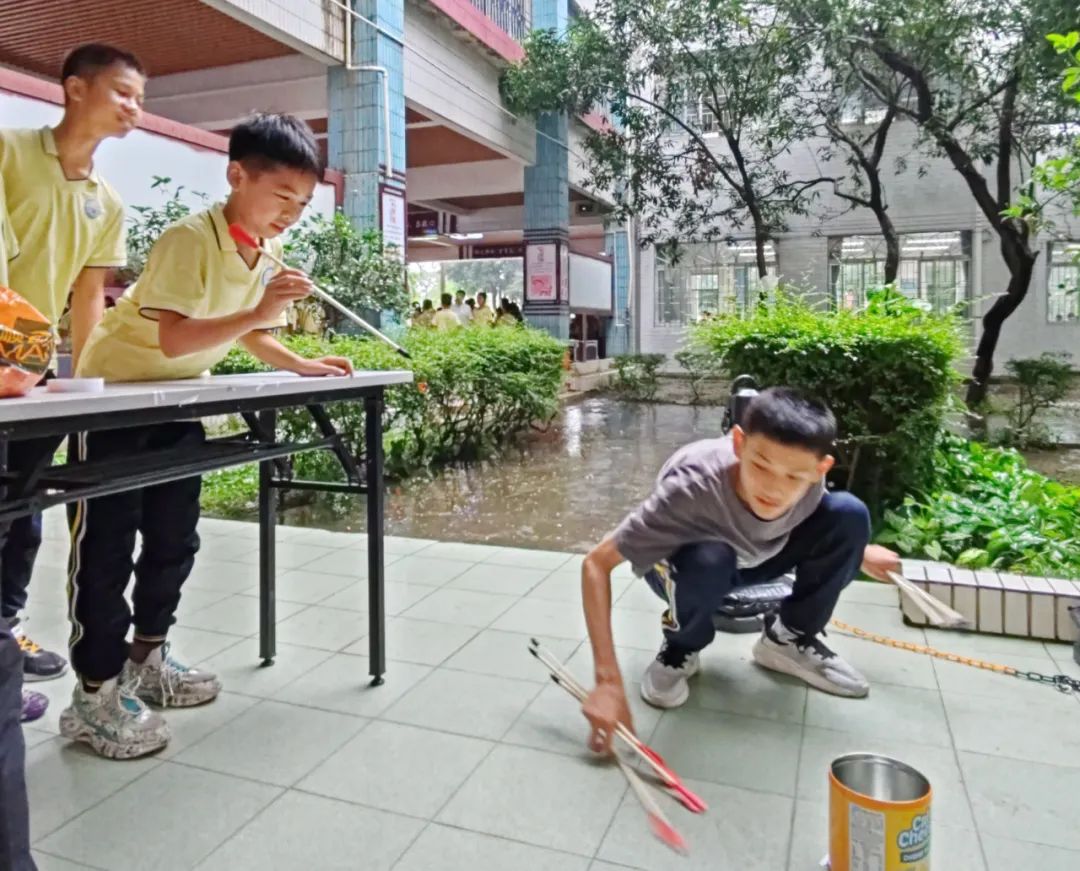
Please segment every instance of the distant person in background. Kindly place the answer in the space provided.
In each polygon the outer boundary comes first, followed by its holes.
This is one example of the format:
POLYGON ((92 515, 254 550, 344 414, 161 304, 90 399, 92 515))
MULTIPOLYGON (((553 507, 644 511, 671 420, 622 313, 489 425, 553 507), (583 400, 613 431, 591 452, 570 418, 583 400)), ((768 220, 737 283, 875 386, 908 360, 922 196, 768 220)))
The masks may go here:
POLYGON ((451 310, 458 319, 459 325, 467 325, 471 319, 471 311, 465 300, 465 292, 460 290, 456 292, 451 310))
POLYGON ((518 306, 511 300, 504 297, 500 304, 500 310, 494 325, 497 327, 514 327, 519 325, 523 319, 518 306))
POLYGON ((484 292, 479 292, 476 301, 476 307, 472 314, 472 325, 476 326, 489 327, 493 326, 495 319, 495 314, 487 303, 487 294, 484 292))
POLYGON ((435 315, 436 312, 430 299, 425 299, 423 302, 418 314, 412 319, 412 326, 420 328, 432 328, 435 315))
POLYGON ((448 293, 443 293, 441 297, 442 306, 434 315, 432 323, 435 329, 441 332, 453 331, 461 328, 462 324, 452 305, 452 296, 448 293))
POLYGON ((465 303, 468 308, 469 312, 469 322, 471 323, 472 319, 475 314, 475 305, 476 307, 475 299, 470 297, 466 299, 465 303))

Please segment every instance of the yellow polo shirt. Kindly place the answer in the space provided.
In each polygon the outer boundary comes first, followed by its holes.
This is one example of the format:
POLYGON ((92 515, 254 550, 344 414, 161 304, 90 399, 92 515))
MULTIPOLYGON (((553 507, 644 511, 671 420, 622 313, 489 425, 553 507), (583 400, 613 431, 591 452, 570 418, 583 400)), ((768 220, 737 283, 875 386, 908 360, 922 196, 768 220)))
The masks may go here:
POLYGON ((12 228, 20 244, 21 254, 9 263, 9 278, 12 288, 37 308, 55 325, 65 309, 72 284, 84 267, 119 267, 127 263, 123 202, 116 192, 94 169, 86 179, 67 180, 60 164, 52 129, 43 129, 0 130, 0 175, 3 179, 12 228))
POLYGON ((19 252, 18 242, 13 232, 6 208, 6 201, 2 176, 0 176, 0 286, 9 287, 9 261, 17 256, 19 252))
POLYGON ((461 321, 455 313, 450 309, 439 309, 435 314, 432 321, 434 328, 438 331, 452 331, 462 327, 461 321))
MULTIPOLYGON (((135 284, 126 291, 91 334, 81 355, 77 375, 85 377, 103 377, 109 381, 171 380, 199 377, 223 359, 232 346, 232 342, 170 359, 160 349, 157 314, 169 310, 190 318, 214 318, 232 315, 255 306, 278 267, 262 254, 252 268, 239 255, 220 204, 209 209, 187 216, 165 230, 151 249, 145 270, 135 284)), ((264 247, 280 258, 284 252, 280 239, 263 240, 264 247)), ((285 314, 275 322, 264 325, 264 330, 286 325, 285 314)))

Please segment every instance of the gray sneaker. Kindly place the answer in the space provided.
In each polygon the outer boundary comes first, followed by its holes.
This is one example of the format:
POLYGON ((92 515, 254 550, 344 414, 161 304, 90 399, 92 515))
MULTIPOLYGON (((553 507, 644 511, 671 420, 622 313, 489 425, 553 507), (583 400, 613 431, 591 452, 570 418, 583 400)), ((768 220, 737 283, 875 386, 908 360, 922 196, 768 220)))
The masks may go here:
POLYGON ((678 650, 672 647, 665 641, 655 660, 651 662, 641 680, 640 691, 643 698, 647 703, 655 707, 667 709, 682 706, 689 697, 688 679, 700 670, 700 653, 678 650))
POLYGON ((121 686, 116 678, 105 682, 95 693, 87 692, 79 681, 75 687, 71 705, 62 712, 59 725, 61 735, 71 740, 87 743, 100 755, 113 759, 131 759, 151 754, 165 747, 170 737, 169 727, 160 715, 148 709, 134 694, 132 686, 121 686))
POLYGON ((223 688, 215 673, 191 668, 181 663, 172 656, 169 643, 164 643, 150 652, 145 661, 141 664, 128 660, 124 667, 123 680, 132 682, 137 688, 136 693, 143 702, 159 707, 190 707, 207 703, 215 699, 223 688))
POLYGON ((775 614, 766 618, 764 630, 753 649, 753 657, 758 664, 766 668, 794 676, 819 689, 835 695, 849 697, 866 697, 869 692, 869 683, 857 670, 824 644, 820 637, 795 632, 787 628, 775 614))

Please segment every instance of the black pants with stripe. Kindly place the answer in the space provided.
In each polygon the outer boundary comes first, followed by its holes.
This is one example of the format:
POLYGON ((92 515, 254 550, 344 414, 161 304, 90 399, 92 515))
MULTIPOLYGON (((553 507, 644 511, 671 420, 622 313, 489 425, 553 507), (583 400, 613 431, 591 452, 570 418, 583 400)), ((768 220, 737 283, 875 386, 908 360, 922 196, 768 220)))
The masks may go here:
POLYGON ((36 867, 31 856, 27 793, 25 779, 25 741, 20 721, 23 677, 23 655, 18 642, 4 622, 0 622, 0 867, 6 871, 35 871, 36 867))
MULTIPOLYGON (((199 542, 197 531, 201 478, 196 476, 127 492, 81 501, 68 507, 73 541, 69 561, 69 617, 73 626, 70 643, 72 667, 83 679, 99 683, 119 675, 129 654, 128 632, 134 622, 135 637, 149 641, 162 641, 174 620, 183 584, 192 569, 199 542), (132 599, 134 615, 125 600, 125 591, 134 571, 135 581, 132 599), (136 532, 143 536, 139 559, 134 559, 136 532)), ((206 438, 200 423, 186 421, 82 434, 76 438, 79 459, 131 458, 149 450, 164 450, 200 445, 206 438)))

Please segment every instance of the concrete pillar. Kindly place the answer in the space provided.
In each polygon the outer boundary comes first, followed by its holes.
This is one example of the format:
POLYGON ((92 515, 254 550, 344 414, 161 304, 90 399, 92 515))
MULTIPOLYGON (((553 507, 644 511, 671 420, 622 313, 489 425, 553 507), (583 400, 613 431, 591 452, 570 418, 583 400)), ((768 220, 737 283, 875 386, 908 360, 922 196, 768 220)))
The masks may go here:
POLYGON ((352 18, 351 67, 380 67, 384 72, 372 69, 351 70, 344 66, 330 68, 328 78, 328 163, 345 175, 344 211, 357 228, 382 228, 386 242, 404 242, 405 220, 405 110, 403 64, 404 0, 351 0, 354 11, 380 26, 382 31, 357 18, 352 18), (387 171, 387 120, 386 101, 387 89, 389 98, 389 140, 392 157, 387 171))
POLYGON ((614 303, 614 315, 608 322, 606 341, 606 352, 609 357, 633 352, 630 325, 630 285, 631 271, 630 258, 632 252, 626 226, 618 224, 608 224, 605 228, 605 250, 613 259, 614 303))
MULTIPOLYGON (((569 339, 569 188, 568 121, 565 113, 543 113, 537 117, 536 163, 525 169, 524 177, 526 265, 523 313, 530 324, 546 330, 558 338, 569 339)), ((533 0, 533 26, 537 29, 565 32, 569 10, 567 0, 533 0)))

